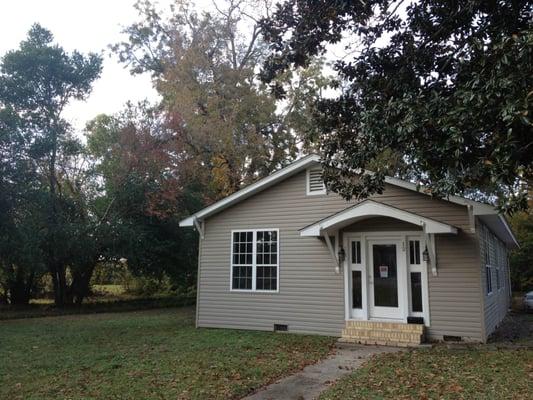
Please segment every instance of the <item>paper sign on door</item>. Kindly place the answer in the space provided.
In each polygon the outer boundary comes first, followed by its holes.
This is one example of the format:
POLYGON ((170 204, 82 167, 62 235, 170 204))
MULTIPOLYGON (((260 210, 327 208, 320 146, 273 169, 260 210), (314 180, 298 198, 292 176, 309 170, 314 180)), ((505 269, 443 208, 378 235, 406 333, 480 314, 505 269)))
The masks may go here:
POLYGON ((382 265, 380 267, 379 265, 380 278, 388 278, 388 266, 382 265))

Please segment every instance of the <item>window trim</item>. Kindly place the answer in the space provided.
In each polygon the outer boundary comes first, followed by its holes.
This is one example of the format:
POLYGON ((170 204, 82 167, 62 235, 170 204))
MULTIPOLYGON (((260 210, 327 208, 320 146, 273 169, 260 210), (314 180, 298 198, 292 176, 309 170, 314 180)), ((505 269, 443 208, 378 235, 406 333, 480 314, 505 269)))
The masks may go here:
POLYGON ((310 174, 311 170, 318 169, 317 167, 312 167, 307 169, 306 170, 306 195, 310 196, 319 195, 323 195, 327 194, 326 186, 325 185, 323 179, 322 182, 322 190, 318 191, 311 191, 310 188, 310 174))
POLYGON ((406 259, 407 273, 408 309, 408 315, 415 317, 423 317, 424 321, 428 319, 425 323, 427 327, 429 322, 429 292, 428 269, 428 263, 423 260, 423 249, 425 249, 427 245, 425 239, 422 235, 407 235, 404 240, 406 252, 405 257, 406 259), (412 290, 411 273, 420 273, 421 283, 422 307, 422 311, 414 311, 412 305, 412 290), (414 258, 414 262, 418 261, 418 264, 411 264, 411 242, 418 242, 418 254, 414 258))
MULTIPOLYGON (((280 239, 279 228, 245 228, 239 229, 231 230, 230 251, 230 280, 229 284, 230 292, 243 293, 259 293, 272 294, 279 293, 280 287, 280 277, 279 273, 280 257, 280 239), (256 283, 257 273, 257 261, 256 257, 257 253, 257 233, 262 231, 275 231, 277 234, 277 263, 270 266, 276 266, 277 281, 276 290, 256 289, 257 281, 256 283), (252 289, 233 289, 233 247, 234 233, 241 233, 244 232, 253 232, 252 245, 252 289)), ((261 264, 260 266, 269 266, 261 264)))

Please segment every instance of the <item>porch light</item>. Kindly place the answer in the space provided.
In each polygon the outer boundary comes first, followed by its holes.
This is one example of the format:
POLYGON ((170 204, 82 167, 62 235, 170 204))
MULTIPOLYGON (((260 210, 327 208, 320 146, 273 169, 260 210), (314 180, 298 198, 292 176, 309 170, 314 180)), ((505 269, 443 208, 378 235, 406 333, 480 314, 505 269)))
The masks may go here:
POLYGON ((423 254, 423 261, 428 262, 430 260, 429 255, 429 253, 427 248, 426 246, 425 251, 424 249, 422 256, 423 254))
POLYGON ((340 263, 344 262, 346 254, 344 249, 342 246, 339 248, 338 255, 338 259, 339 263, 340 263))

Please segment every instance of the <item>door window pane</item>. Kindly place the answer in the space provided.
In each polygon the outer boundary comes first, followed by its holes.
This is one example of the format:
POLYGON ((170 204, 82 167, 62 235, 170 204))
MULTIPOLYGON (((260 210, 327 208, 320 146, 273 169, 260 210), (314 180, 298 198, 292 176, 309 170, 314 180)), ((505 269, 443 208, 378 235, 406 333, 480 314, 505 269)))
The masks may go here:
POLYGON ((374 305, 382 307, 398 307, 398 290, 397 269, 396 248, 395 244, 377 244, 372 246, 373 248, 373 266, 374 288, 374 305))
POLYGON ((409 242, 409 252, 410 264, 413 265, 419 265, 420 263, 420 241, 416 240, 412 240, 410 241, 409 242))
POLYGON ((411 292, 412 312, 423 312, 422 299, 422 281, 420 272, 413 272, 410 274, 411 288, 411 292))
POLYGON ((361 242, 359 241, 352 241, 351 244, 351 259, 352 264, 360 264, 361 262, 361 242))
POLYGON ((362 309, 362 271, 352 271, 352 308, 357 309, 362 309))

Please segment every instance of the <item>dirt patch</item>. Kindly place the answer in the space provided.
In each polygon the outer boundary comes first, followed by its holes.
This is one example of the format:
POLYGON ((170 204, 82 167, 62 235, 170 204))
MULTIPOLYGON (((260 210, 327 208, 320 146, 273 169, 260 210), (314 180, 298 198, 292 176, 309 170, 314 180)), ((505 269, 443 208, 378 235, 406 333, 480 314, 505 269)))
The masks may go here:
POLYGON ((529 342, 533 343, 533 314, 510 312, 490 337, 488 341, 490 343, 504 343, 529 342))

